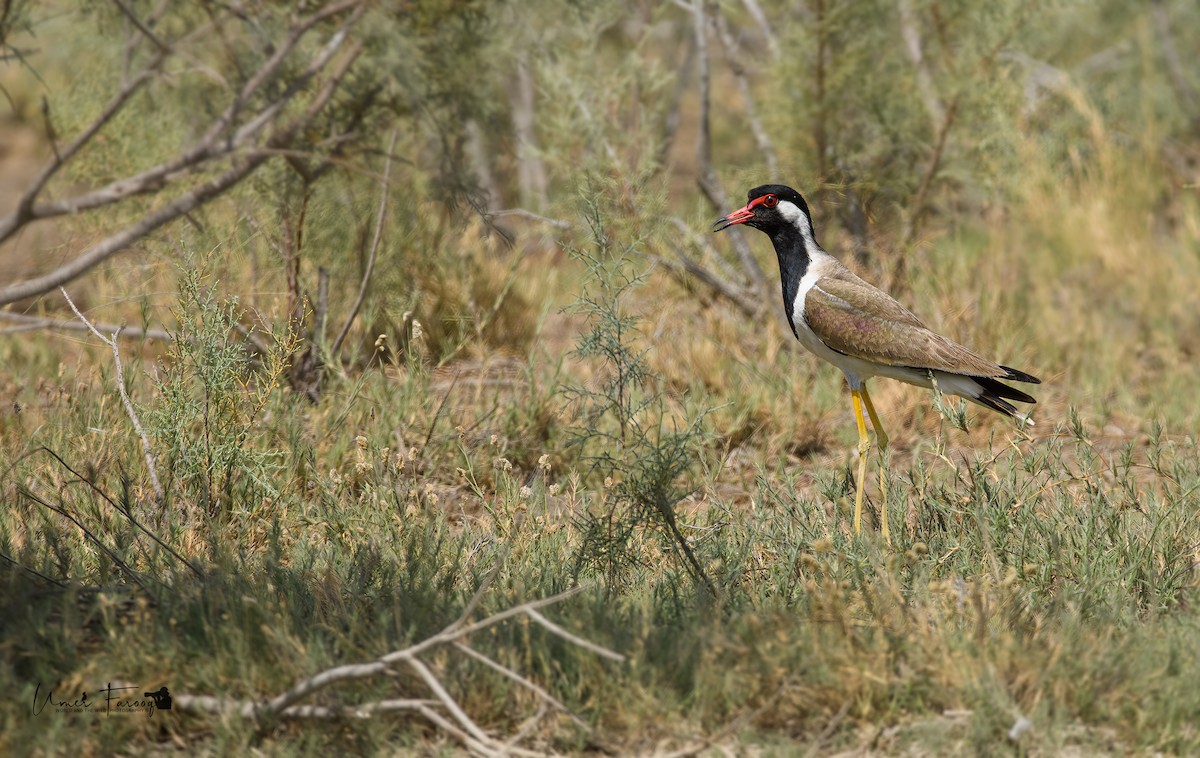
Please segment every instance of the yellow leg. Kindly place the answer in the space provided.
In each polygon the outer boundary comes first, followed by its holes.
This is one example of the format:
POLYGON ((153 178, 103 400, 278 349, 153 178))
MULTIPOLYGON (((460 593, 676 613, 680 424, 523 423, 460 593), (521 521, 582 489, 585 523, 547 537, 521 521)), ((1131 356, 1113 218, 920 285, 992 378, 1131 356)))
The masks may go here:
POLYGON ((881 531, 886 544, 890 545, 890 533, 887 512, 887 484, 885 477, 887 466, 887 451, 890 439, 884 430, 867 391, 864 385, 861 391, 862 400, 869 415, 878 443, 881 459, 881 465, 879 479, 881 494, 881 531))
POLYGON ((856 534, 861 533, 861 519, 865 484, 866 462, 871 445, 870 439, 867 432, 862 401, 863 393, 852 388, 851 392, 855 418, 859 435, 859 442, 858 449, 860 455, 856 480, 855 507, 853 521, 853 527, 856 534))

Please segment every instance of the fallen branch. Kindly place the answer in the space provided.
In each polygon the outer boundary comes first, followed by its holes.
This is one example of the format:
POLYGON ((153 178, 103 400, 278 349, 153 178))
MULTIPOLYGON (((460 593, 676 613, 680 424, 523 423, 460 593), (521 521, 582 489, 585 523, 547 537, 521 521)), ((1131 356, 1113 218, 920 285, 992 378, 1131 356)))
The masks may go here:
MULTIPOLYGON (((469 624, 464 615, 435 635, 404 649, 392 652, 370 662, 337 666, 302 680, 281 694, 266 700, 240 700, 201 695, 177 694, 173 697, 175 710, 233 715, 256 720, 295 719, 366 718, 381 713, 403 711, 415 712, 457 740, 469 750, 487 756, 513 755, 539 757, 542 753, 518 747, 517 743, 526 737, 541 716, 550 709, 565 713, 577 726, 587 729, 586 724, 543 688, 525 677, 466 644, 465 637, 515 617, 524 616, 565 641, 609 660, 622 663, 624 656, 573 634, 544 616, 539 609, 559 603, 579 593, 583 588, 578 587, 550 597, 521 604, 469 624), (538 713, 522 725, 514 736, 505 741, 490 735, 469 716, 420 656, 442 646, 456 650, 500 673, 536 697, 539 703, 538 713), (329 706, 302 704, 303 700, 337 683, 379 676, 394 676, 400 664, 413 671, 435 696, 431 699, 391 699, 346 706, 329 706)), ((468 613, 478 598, 478 594, 468 607, 468 613)))
POLYGON ((661 266, 680 282, 686 284, 686 280, 689 275, 703 282, 716 294, 731 302, 745 315, 753 317, 759 312, 751 299, 733 286, 716 276, 710 271, 682 253, 677 253, 678 260, 672 260, 654 255, 648 256, 652 262, 661 266))

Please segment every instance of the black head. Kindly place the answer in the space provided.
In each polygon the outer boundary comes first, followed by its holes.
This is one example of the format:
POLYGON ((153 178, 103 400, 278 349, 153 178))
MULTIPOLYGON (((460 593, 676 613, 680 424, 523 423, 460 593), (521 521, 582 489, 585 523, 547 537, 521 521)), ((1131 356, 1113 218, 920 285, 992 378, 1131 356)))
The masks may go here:
POLYGON ((769 184, 751 189, 748 194, 748 202, 746 206, 718 220, 714 225, 714 232, 723 230, 736 224, 745 224, 773 236, 777 232, 786 229, 797 229, 811 238, 812 232, 811 215, 805 199, 795 190, 785 185, 769 184))

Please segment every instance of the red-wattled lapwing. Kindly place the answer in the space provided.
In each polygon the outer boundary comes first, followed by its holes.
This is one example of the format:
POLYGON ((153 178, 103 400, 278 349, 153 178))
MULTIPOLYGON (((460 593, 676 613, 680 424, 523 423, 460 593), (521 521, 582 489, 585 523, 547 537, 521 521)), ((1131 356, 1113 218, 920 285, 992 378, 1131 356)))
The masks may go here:
MULTIPOLYGON (((714 223, 714 232, 742 223, 768 234, 775 248, 781 273, 784 308, 793 333, 807 349, 841 369, 850 388, 859 437, 859 463, 857 471, 854 522, 855 533, 860 532, 866 460, 871 446, 863 406, 874 428, 882 452, 889 442, 864 384, 870 377, 881 376, 959 396, 1031 424, 1008 400, 1035 403, 1034 397, 998 381, 1002 379, 1038 384, 1040 380, 1024 372, 998 364, 926 328, 916 316, 885 293, 862 280, 820 247, 816 240, 808 206, 800 193, 784 185, 765 185, 749 190, 747 205, 714 223)), ((881 482, 881 529, 885 540, 890 541, 887 513, 886 483, 881 482)))

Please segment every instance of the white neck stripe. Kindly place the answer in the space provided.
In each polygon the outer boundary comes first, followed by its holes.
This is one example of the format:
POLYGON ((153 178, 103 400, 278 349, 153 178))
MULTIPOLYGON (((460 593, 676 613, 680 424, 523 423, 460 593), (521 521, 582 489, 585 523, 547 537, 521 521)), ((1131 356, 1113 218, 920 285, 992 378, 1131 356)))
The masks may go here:
POLYGON ((809 218, 797 205, 787 200, 780 200, 776 208, 782 217, 793 225, 800 233, 805 243, 806 249, 810 250, 817 247, 809 218))

